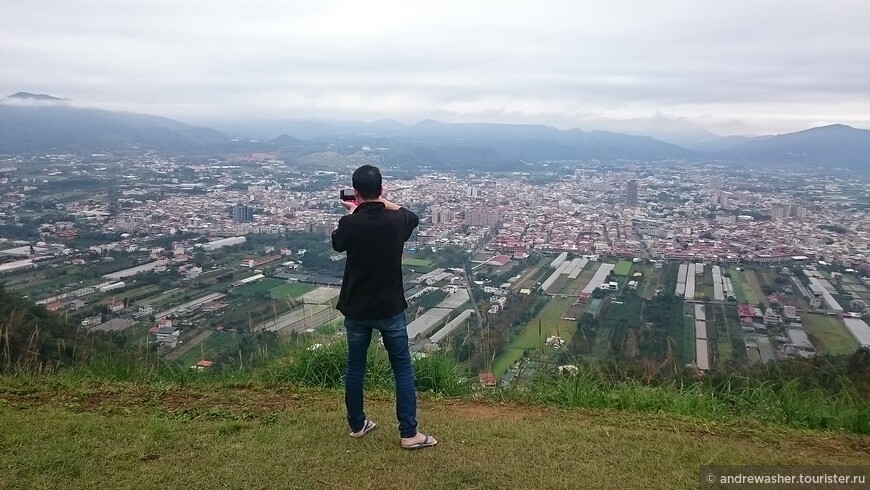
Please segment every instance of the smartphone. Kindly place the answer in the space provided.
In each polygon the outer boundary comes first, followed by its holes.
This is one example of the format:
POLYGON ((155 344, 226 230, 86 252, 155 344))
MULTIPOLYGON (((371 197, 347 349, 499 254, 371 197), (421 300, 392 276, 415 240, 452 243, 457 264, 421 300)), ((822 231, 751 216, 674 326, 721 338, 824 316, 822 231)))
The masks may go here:
POLYGON ((345 188, 340 191, 340 199, 343 201, 354 201, 356 200, 355 193, 353 188, 345 188))

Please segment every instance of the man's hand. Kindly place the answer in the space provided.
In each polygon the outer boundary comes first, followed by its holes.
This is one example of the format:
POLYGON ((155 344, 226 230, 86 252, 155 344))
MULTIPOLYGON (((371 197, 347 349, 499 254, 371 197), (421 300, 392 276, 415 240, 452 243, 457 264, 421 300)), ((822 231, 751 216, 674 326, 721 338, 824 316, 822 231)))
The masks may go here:
POLYGON ((383 197, 379 197, 379 202, 381 202, 386 206, 384 207, 388 210, 394 211, 400 209, 400 206, 396 205, 396 204, 391 202, 383 197))
POLYGON ((343 207, 345 208, 348 213, 348 214, 352 214, 355 210, 357 208, 357 204, 356 201, 345 201, 341 200, 340 202, 343 207))

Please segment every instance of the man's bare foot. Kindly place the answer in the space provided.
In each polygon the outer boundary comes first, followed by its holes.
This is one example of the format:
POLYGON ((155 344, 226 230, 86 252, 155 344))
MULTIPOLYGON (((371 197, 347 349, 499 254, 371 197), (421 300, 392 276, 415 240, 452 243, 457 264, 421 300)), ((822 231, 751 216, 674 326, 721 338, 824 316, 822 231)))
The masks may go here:
POLYGON ((432 437, 428 435, 424 434, 418 432, 414 437, 408 438, 401 438, 401 444, 404 449, 419 449, 436 445, 438 441, 432 437))

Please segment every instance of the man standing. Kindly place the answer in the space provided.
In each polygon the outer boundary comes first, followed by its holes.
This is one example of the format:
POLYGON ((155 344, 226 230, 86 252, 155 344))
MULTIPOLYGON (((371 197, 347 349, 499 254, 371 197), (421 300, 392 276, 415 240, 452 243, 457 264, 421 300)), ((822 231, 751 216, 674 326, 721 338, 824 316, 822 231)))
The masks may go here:
POLYGON ((404 246, 420 219, 412 212, 382 198, 382 178, 378 167, 364 165, 353 172, 352 181, 356 201, 340 201, 349 214, 340 219, 337 228, 332 234, 332 245, 336 252, 347 252, 347 260, 337 307, 344 314, 348 346, 348 355, 345 382, 345 404, 352 437, 362 437, 377 424, 367 419, 363 410, 363 389, 368 349, 374 329, 379 331, 388 354, 395 381, 396 409, 402 448, 417 449, 435 445, 437 441, 431 437, 417 432, 415 383, 411 362, 404 310, 408 307, 404 294, 401 261, 404 246))

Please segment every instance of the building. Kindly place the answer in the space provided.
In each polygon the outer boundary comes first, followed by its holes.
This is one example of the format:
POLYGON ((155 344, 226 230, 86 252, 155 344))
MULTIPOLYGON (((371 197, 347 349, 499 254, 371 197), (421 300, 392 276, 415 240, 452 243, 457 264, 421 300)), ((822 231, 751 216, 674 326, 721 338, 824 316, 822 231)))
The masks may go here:
POLYGON ((455 218, 455 212, 451 209, 440 207, 433 207, 431 210, 431 217, 433 225, 437 225, 452 222, 455 218))
POLYGON ((197 244, 196 246, 201 248, 206 251, 210 251, 218 249, 224 247, 244 244, 246 242, 246 238, 243 236, 237 236, 221 239, 216 240, 203 244, 197 244))
POLYGON ((801 219, 806 218, 807 212, 807 207, 796 204, 790 204, 789 216, 794 217, 801 219))
POLYGON ((113 312, 117 312, 122 310, 125 309, 125 304, 123 300, 114 300, 109 302, 107 306, 109 311, 113 312))
POLYGON ((237 204, 231 208, 231 214, 234 221, 244 223, 248 222, 252 222, 254 217, 253 208, 242 204, 237 204))
POLYGON ((157 322, 148 332, 156 336, 156 342, 162 345, 167 345, 171 348, 174 348, 177 344, 180 334, 180 330, 172 324, 172 320, 164 318, 157 321, 157 322))
POLYGON ((627 182, 626 187, 626 198, 625 202, 627 206, 634 207, 638 205, 638 185, 636 180, 632 179, 627 182))
POLYGON ((780 220, 789 217, 790 209, 789 205, 781 204, 774 204, 771 208, 771 218, 774 220, 780 220))
POLYGON ((465 218, 465 225, 476 226, 491 227, 496 225, 499 219, 499 214, 497 211, 481 210, 472 209, 467 212, 465 218))

